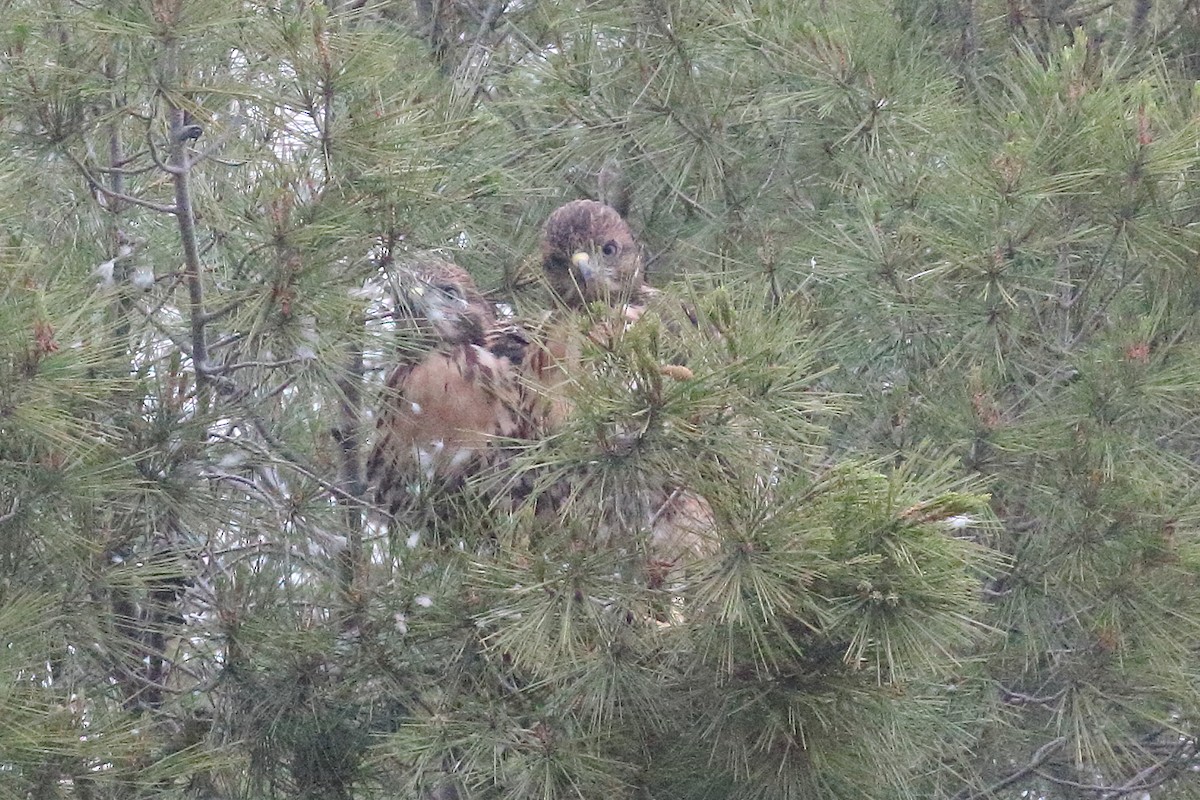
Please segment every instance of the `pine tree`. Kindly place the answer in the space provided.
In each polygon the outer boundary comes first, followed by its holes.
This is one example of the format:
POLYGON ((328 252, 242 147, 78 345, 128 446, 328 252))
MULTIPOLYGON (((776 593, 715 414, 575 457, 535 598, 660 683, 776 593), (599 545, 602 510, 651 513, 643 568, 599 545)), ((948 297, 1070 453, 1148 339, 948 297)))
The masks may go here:
POLYGON ((153 2, 11 3, 2 39, 0 385, 0 788, 16 797, 990 797, 1194 796, 1196 689, 1196 314, 1194 16, 1187 4, 864 2, 334 3, 153 2), (653 314, 584 352, 563 429, 519 448, 512 469, 549 494, 572 490, 552 522, 536 506, 491 507, 473 484, 390 521, 370 501, 361 472, 381 380, 406 334, 390 321, 389 281, 411 256, 434 250, 466 267, 493 298, 531 320, 546 306, 532 258, 542 222, 557 204, 585 195, 620 204, 648 250, 648 279, 691 308, 695 326, 653 314), (663 568, 636 524, 612 527, 647 484, 665 477, 710 503, 715 524, 706 546, 678 567, 663 568))

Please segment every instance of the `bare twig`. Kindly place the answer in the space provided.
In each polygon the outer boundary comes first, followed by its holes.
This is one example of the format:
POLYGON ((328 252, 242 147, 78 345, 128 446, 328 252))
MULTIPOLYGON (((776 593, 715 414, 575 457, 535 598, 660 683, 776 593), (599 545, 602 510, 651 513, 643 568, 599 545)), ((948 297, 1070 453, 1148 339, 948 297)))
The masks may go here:
POLYGON ((1001 693, 1003 702, 1012 705, 1048 705, 1053 703, 1065 696, 1068 690, 1066 687, 1055 693, 1050 695, 1038 696, 1012 691, 1002 686, 999 687, 1001 693))
MULTIPOLYGON (((145 166, 134 169, 127 169, 122 166, 94 167, 95 172, 99 174, 104 175, 128 177, 146 174, 158 168, 152 163, 145 166)), ((143 153, 136 156, 122 158, 121 161, 126 164, 130 163, 136 160, 146 153, 143 153)))
POLYGON ((1140 771, 1118 786, 1106 791, 1100 795, 1101 800, 1115 800, 1133 792, 1146 791, 1164 783, 1176 774, 1180 766, 1186 766, 1195 752, 1196 740, 1183 737, 1172 750, 1172 751, 1153 764, 1140 771))
POLYGON ((90 186, 108 198, 142 207, 161 213, 175 214, 179 211, 176 206, 157 203, 116 191, 104 185, 102 181, 92 174, 88 167, 72 153, 67 152, 67 156, 80 171, 88 182, 90 186))
POLYGON ((1022 779, 1036 772, 1044 762, 1066 743, 1066 737, 1058 737, 1042 745, 1034 754, 1029 763, 982 790, 973 794, 967 794, 965 789, 955 795, 955 800, 982 800, 993 796, 1000 791, 1022 779))
MULTIPOLYGON (((164 172, 173 175, 178 175, 190 167, 186 159, 180 164, 169 164, 160 156, 153 141, 151 128, 147 125, 146 136, 146 141, 148 152, 155 166, 164 172)), ((173 118, 170 127, 172 139, 177 138, 177 130, 173 118)), ((174 154, 176 142, 172 141, 171 150, 174 154)))
POLYGON ((223 365, 216 367, 211 370, 211 374, 220 374, 227 375, 233 372, 249 368, 276 369, 302 363, 311 359, 297 357, 272 361, 245 361, 223 365))

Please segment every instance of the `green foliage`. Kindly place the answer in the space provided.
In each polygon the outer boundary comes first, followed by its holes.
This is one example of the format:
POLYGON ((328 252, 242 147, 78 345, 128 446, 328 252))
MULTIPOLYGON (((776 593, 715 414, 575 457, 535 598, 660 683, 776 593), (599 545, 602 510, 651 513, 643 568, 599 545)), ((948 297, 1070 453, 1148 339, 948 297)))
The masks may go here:
POLYGON ((0 85, 0 635, 0 793, 17 797, 877 797, 1194 797, 1200 595, 1197 590, 1198 224, 1194 12, 1186 2, 1094 4, 940 0, 873 2, 210 3, 153 2, 13 3, 6 10, 0 85), (378 386, 403 334, 391 329, 381 273, 432 248, 466 266, 490 295, 534 319, 545 306, 532 263, 541 222, 564 199, 608 194, 599 174, 619 164, 652 281, 667 297, 636 323, 588 340, 569 388, 571 418, 546 440, 514 446, 511 469, 447 491, 425 490, 393 521, 364 501, 361 471, 378 386), (647 528, 647 488, 706 503, 715 522, 678 563, 659 558, 647 528), (488 503, 503 482, 535 487, 524 503, 488 503))

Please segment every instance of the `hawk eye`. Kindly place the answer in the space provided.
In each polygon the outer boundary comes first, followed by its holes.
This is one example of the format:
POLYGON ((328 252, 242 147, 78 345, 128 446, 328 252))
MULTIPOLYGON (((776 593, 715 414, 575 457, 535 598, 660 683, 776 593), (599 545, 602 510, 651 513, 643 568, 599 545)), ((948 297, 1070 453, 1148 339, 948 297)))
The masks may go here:
POLYGON ((603 255, 610 257, 614 256, 618 251, 618 244, 614 241, 610 241, 603 245, 602 250, 603 255))
POLYGON ((435 287, 446 296, 452 299, 461 299, 462 295, 461 288, 454 284, 440 284, 435 287))

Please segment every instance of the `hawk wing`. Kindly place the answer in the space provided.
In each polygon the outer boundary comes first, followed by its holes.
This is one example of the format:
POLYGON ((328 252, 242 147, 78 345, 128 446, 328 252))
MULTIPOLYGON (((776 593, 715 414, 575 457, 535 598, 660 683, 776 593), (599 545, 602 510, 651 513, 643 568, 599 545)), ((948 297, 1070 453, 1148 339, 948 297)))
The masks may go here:
POLYGON ((430 352, 421 362, 397 366, 388 378, 377 420, 377 439, 368 462, 368 475, 375 488, 377 502, 394 514, 402 504, 404 495, 415 482, 433 481, 453 487, 495 462, 496 451, 502 441, 526 437, 526 427, 521 411, 522 395, 512 365, 477 344, 464 344, 447 350, 430 352))

